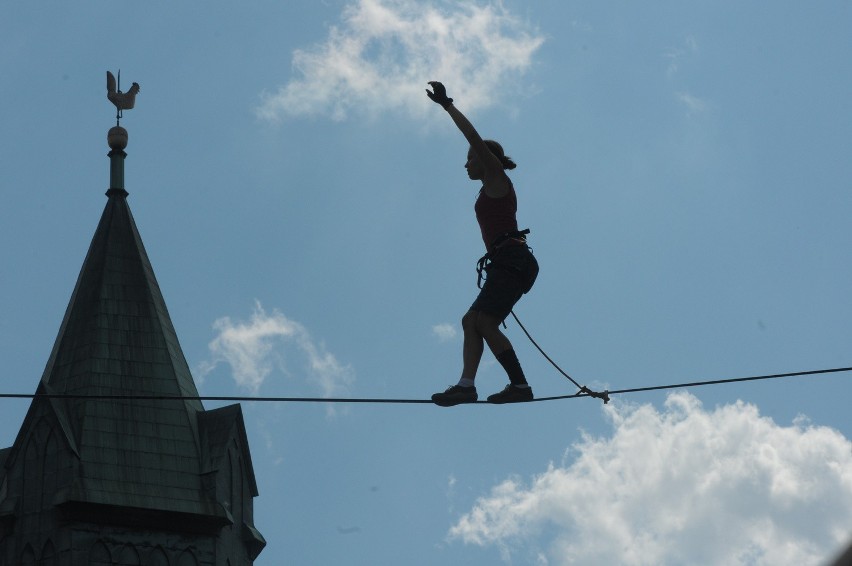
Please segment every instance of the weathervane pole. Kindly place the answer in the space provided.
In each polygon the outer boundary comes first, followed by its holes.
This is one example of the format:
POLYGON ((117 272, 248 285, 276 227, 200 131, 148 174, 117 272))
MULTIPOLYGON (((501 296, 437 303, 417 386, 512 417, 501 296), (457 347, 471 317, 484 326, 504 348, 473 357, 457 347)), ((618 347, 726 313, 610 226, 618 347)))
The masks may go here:
POLYGON ((120 124, 124 109, 132 109, 135 104, 135 98, 140 89, 139 84, 134 82, 128 92, 124 93, 120 90, 120 70, 118 73, 119 77, 118 82, 112 73, 107 70, 107 97, 117 108, 116 125, 108 131, 108 144, 111 150, 108 155, 110 159, 110 187, 106 193, 108 197, 117 196, 126 197, 128 194, 124 187, 124 160, 127 155, 124 150, 128 142, 128 133, 120 124))
MULTIPOLYGON (((120 120, 123 116, 122 108, 118 105, 116 105, 116 126, 120 126, 120 120)), ((121 89, 120 74, 120 68, 117 72, 117 92, 118 94, 122 93, 121 89)))

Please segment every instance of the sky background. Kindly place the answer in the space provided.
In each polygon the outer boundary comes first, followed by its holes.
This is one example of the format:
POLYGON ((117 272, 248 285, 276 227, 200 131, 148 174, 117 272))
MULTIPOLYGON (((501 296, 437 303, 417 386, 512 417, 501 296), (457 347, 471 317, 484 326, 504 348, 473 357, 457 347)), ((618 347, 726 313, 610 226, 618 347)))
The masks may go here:
MULTIPOLYGON (((580 383, 615 389, 851 366, 852 204, 852 4, 845 2, 555 1, 360 0, 215 2, 0 3, 0 351, 3 392, 34 393, 104 205, 109 179, 106 132, 116 121, 105 90, 105 71, 121 72, 122 88, 141 83, 135 106, 121 121, 129 133, 125 174, 129 202, 201 394, 425 399, 459 379, 461 342, 459 321, 476 294, 474 264, 484 250, 472 210, 478 187, 464 175, 466 144, 443 111, 425 96, 426 81, 440 79, 483 136, 499 140, 519 165, 511 174, 519 196, 519 217, 542 268, 539 280, 515 311, 542 347, 580 383)), ((579 398, 510 406, 242 403, 260 494, 255 501, 256 524, 269 543, 255 564, 638 565, 823 564, 852 538, 852 375, 838 374, 615 396, 610 404, 579 398)), ((576 389, 541 358, 511 319, 507 329, 537 397, 573 394, 576 389)), ((29 402, 0 399, 0 447, 13 444, 29 402)), ((507 380, 488 353, 476 382, 482 397, 501 389, 507 380)))

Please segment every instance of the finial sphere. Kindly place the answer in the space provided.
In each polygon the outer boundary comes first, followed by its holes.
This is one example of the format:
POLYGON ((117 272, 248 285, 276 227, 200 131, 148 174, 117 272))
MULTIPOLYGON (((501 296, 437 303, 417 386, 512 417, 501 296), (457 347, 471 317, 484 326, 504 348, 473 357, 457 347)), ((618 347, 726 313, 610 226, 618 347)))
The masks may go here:
POLYGON ((113 126, 108 132, 107 140, 110 148, 116 150, 123 150, 127 147, 128 141, 128 134, 127 130, 120 126, 113 126))

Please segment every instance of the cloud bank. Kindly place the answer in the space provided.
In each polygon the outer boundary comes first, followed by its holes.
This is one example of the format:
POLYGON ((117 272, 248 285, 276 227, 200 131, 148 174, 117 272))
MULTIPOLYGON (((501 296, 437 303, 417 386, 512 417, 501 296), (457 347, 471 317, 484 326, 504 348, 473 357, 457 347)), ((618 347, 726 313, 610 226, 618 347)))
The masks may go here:
POLYGON ((264 93, 256 113, 263 120, 277 122, 290 117, 320 115, 343 121, 351 112, 373 115, 390 110, 401 110, 416 118, 433 109, 425 94, 428 80, 439 80, 447 84, 449 94, 461 101, 466 112, 491 106, 501 96, 515 96, 520 90, 517 79, 532 65, 532 56, 544 40, 531 26, 510 13, 500 4, 481 4, 463 0, 440 2, 409 0, 358 0, 344 9, 340 25, 331 27, 325 41, 311 47, 295 51, 291 62, 296 77, 273 93, 264 93))
POLYGON ((496 486, 451 528, 450 537, 474 544, 498 546, 508 561, 513 553, 528 552, 540 564, 626 565, 819 565, 846 541, 852 529, 852 443, 837 431, 799 421, 786 428, 759 414, 757 407, 740 402, 707 412, 695 397, 686 393, 670 394, 661 413, 649 405, 638 406, 616 405, 605 408, 615 430, 610 438, 585 438, 573 448, 573 463, 553 465, 526 485, 519 479, 509 479, 496 486))
POLYGON ((351 367, 342 364, 321 344, 315 342, 306 328, 299 323, 289 319, 277 310, 268 315, 260 303, 256 302, 254 310, 248 321, 232 321, 230 317, 219 318, 212 326, 219 334, 208 344, 212 359, 202 364, 200 370, 202 378, 220 363, 227 363, 231 368, 233 378, 238 385, 256 393, 275 368, 288 374, 286 361, 292 357, 302 358, 304 364, 303 368, 308 381, 322 390, 324 396, 329 397, 344 391, 354 380, 354 373, 351 367))

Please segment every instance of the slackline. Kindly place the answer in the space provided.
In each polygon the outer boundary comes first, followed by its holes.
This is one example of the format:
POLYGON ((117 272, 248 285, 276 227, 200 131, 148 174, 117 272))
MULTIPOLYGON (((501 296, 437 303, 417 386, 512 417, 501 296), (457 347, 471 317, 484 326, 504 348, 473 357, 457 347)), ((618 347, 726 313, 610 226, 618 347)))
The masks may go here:
MULTIPOLYGON (((204 401, 266 402, 291 403, 297 402, 306 403, 416 404, 434 404, 431 399, 351 398, 297 397, 224 396, 173 396, 104 394, 88 395, 53 393, 36 393, 32 394, 16 393, 0 393, 0 399, 84 399, 99 400, 204 401)), ((724 379, 720 379, 640 387, 605 391, 609 395, 617 395, 664 390, 677 389, 794 377, 803 377, 852 371, 852 367, 836 368, 783 373, 724 379)), ((525 403, 549 401, 597 396, 581 390, 575 394, 536 398, 525 403)), ((478 401, 472 404, 492 404, 485 401, 478 401)))

